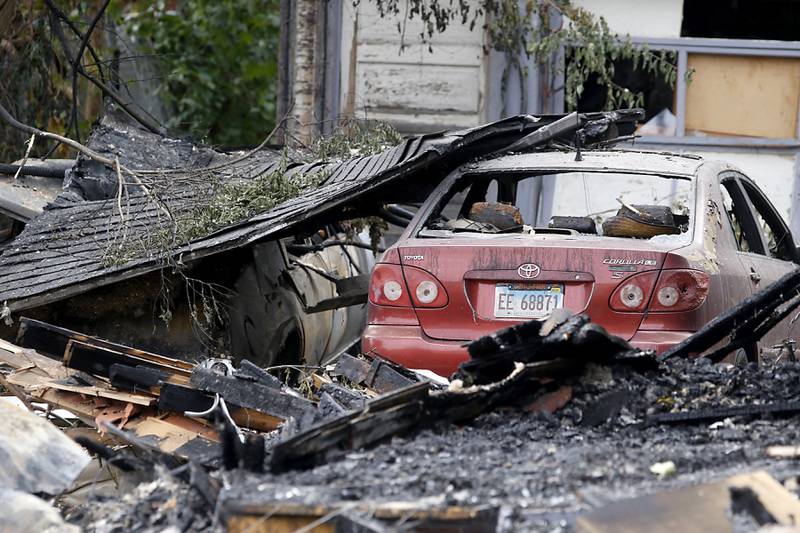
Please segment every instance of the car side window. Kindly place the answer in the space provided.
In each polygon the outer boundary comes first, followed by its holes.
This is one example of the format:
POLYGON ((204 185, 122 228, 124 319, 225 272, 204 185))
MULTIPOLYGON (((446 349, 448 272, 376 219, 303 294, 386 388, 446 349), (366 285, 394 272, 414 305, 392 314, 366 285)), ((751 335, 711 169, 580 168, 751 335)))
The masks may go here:
POLYGON ((773 231, 758 210, 755 211, 756 221, 760 230, 766 241, 768 246, 767 255, 778 258, 777 249, 777 242, 773 231))
POLYGON ((739 251, 749 253, 760 253, 763 248, 760 241, 760 237, 751 229, 749 209, 739 188, 736 180, 732 178, 722 179, 720 189, 723 200, 723 206, 733 231, 733 235, 739 251))
POLYGON ((757 225, 767 244, 766 255, 781 260, 794 261, 796 252, 792 236, 785 223, 766 197, 755 185, 747 180, 739 180, 753 208, 757 225))

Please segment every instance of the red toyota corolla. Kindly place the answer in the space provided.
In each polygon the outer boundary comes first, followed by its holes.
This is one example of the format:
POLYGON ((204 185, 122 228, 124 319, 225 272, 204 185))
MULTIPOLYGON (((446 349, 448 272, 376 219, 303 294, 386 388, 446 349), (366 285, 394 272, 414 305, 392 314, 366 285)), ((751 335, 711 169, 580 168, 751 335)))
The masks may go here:
MULTIPOLYGON (((587 151, 579 159, 574 152, 544 152, 507 156, 466 164, 448 175, 419 210, 396 244, 386 251, 373 271, 370 284, 368 323, 362 339, 362 349, 414 368, 424 368, 448 376, 467 356, 465 343, 502 328, 531 319, 544 319, 558 307, 588 314, 592 320, 639 348, 661 351, 685 338, 718 314, 795 267, 799 254, 787 225, 758 187, 740 171, 726 164, 691 156, 629 151, 587 151)), ((788 326, 778 326, 762 342, 770 345, 787 338, 788 326)))

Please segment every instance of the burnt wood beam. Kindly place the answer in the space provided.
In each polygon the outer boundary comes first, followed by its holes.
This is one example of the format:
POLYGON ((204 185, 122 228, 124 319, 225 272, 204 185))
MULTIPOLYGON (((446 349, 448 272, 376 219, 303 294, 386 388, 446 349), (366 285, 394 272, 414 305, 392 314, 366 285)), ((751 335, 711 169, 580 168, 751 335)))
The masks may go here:
POLYGON ((196 369, 192 373, 190 380, 190 385, 206 392, 219 394, 227 402, 286 420, 291 417, 300 420, 313 415, 315 408, 313 403, 301 397, 292 395, 258 383, 243 380, 230 376, 225 376, 201 369, 196 369))

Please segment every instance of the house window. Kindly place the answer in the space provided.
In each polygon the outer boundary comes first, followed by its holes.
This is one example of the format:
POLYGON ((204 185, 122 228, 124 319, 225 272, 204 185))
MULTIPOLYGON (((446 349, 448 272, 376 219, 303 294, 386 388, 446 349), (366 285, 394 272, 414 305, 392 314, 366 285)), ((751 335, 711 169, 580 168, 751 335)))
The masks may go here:
POLYGON ((686 0, 683 3, 683 16, 681 36, 687 37, 800 41, 800 11, 797 0, 686 0))
MULTIPOLYGON (((644 94, 645 122, 659 116, 652 124, 659 124, 659 129, 650 134, 674 135, 674 119, 665 118, 663 111, 666 110, 674 117, 675 90, 659 76, 641 69, 634 69, 632 61, 628 60, 621 60, 614 63, 614 69, 613 82, 619 86, 628 88, 635 93, 640 93, 644 94)), ((597 75, 592 75, 585 84, 583 92, 578 100, 578 109, 582 111, 593 111, 606 109, 607 89, 605 85, 598 84, 597 75)))

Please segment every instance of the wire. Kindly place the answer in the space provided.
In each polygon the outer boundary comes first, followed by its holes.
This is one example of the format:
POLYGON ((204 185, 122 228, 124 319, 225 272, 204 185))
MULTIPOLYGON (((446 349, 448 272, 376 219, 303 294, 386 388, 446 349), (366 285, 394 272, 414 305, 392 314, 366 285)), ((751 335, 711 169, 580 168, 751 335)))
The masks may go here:
POLYGON ((591 209, 587 183, 585 173, 581 171, 581 177, 582 177, 584 193, 586 206, 586 211, 590 213, 591 213, 592 209, 591 209))
POLYGON ((217 408, 219 404, 221 399, 219 394, 215 394, 214 402, 210 408, 204 411, 184 411, 184 415, 186 416, 200 418, 207 416, 213 413, 217 408))

